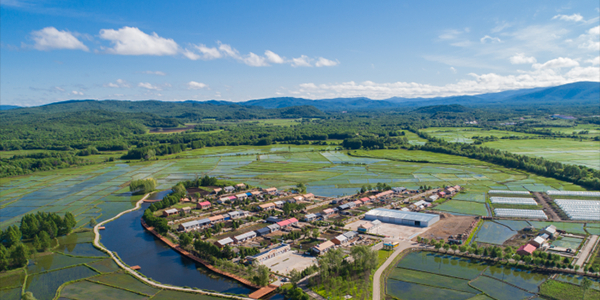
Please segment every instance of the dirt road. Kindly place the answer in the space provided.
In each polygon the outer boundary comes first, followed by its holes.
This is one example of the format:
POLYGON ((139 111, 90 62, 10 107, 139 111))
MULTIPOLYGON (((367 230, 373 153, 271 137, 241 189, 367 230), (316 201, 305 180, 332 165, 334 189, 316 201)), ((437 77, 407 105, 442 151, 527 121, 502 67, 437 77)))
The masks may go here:
POLYGON ((585 262, 587 258, 591 253, 592 250, 593 252, 594 247, 598 241, 599 236, 597 235, 591 235, 589 240, 585 247, 580 251, 578 260, 577 260, 575 264, 581 267, 582 267, 585 262))
POLYGON ((550 201, 550 200, 545 194, 538 192, 534 192, 533 194, 536 199, 538 203, 542 204, 543 207, 550 221, 560 221, 561 219, 559 216, 550 205, 548 201, 550 201))
MULTIPOLYGON (((380 267, 375 273, 373 279, 373 295, 372 300, 381 300, 380 289, 380 278, 383 272, 394 260, 401 252, 407 249, 417 247, 418 243, 407 241, 403 241, 405 242, 400 242, 400 244, 394 252, 380 267)), ((384 300, 386 295, 383 295, 384 300)))

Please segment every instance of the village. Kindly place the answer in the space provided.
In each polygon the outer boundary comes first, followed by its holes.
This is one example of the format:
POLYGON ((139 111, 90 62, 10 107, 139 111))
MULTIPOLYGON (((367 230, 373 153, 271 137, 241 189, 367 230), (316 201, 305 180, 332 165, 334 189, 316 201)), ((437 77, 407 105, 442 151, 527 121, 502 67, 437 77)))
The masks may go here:
POLYGON ((508 205, 538 204, 541 200, 529 199, 530 193, 490 190, 488 196, 494 213, 493 217, 452 214, 431 209, 462 192, 462 186, 452 186, 411 190, 401 187, 378 186, 377 189, 366 188, 353 195, 335 198, 318 196, 300 189, 255 188, 242 183, 234 185, 213 188, 201 195, 192 189, 174 205, 155 211, 155 215, 168 220, 169 230, 167 237, 173 244, 206 259, 208 255, 197 252, 197 243, 216 246, 221 258, 239 267, 219 263, 232 272, 243 266, 265 266, 269 271, 269 287, 274 288, 288 281, 293 272, 299 273, 319 265, 319 257, 334 249, 340 249, 349 255, 353 246, 364 245, 375 251, 414 248, 417 244, 434 251, 453 249, 454 253, 471 253, 475 255, 500 255, 504 252, 511 257, 528 263, 547 264, 551 261, 556 265, 578 269, 585 262, 597 241, 558 229, 553 224, 541 227, 525 226, 516 231, 500 248, 493 244, 474 242, 474 236, 484 231, 481 227, 485 222, 524 219, 542 221, 547 220, 549 212, 521 209, 502 208, 508 205), (579 238, 581 243, 571 246, 558 242, 579 238))

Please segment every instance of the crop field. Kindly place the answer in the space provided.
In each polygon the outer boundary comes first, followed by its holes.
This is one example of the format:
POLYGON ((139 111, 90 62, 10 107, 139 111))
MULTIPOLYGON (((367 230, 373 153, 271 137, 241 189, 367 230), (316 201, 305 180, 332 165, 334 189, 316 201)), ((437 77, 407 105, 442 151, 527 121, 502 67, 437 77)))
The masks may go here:
POLYGON ((484 216, 488 216, 488 212, 486 208, 484 203, 471 202, 467 201, 453 200, 449 200, 442 204, 435 207, 434 210, 446 211, 470 215, 484 216))
POLYGON ((120 269, 116 263, 110 258, 108 258, 101 260, 86 264, 98 271, 102 273, 109 273, 114 272, 120 270, 120 269))
POLYGON ((0 290, 0 299, 7 300, 20 300, 21 298, 21 288, 20 287, 16 288, 4 289, 0 290))
MULTIPOLYGON (((566 282, 571 283, 576 285, 580 285, 583 279, 583 276, 579 275, 565 274, 558 274, 554 279, 558 281, 566 282)), ((591 288, 600 291, 600 279, 595 278, 591 278, 587 277, 592 280, 592 283, 591 288)))
MULTIPOLYGON (((111 300, 135 300, 148 299, 149 295, 146 296, 134 293, 126 290, 108 286, 106 285, 94 283, 85 280, 67 285, 61 290, 60 294, 61 298, 82 300, 86 299, 95 300, 102 300, 106 299, 111 300)), ((155 294, 158 290, 154 290, 155 294)))
POLYGON ((27 269, 28 274, 32 274, 37 273, 58 269, 74 265, 87 263, 92 262, 98 260, 98 258, 86 258, 74 257, 58 254, 49 254, 47 255, 41 256, 32 263, 30 263, 27 269))
MULTIPOLYGON (((555 280, 549 280, 540 286, 540 295, 552 297, 552 299, 565 300, 579 299, 583 299, 583 292, 581 288, 577 285, 566 282, 555 280)), ((589 289, 585 295, 585 299, 600 299, 600 292, 593 289, 589 289)))
POLYGON ((388 295, 401 299, 475 299, 484 300, 491 299, 483 294, 479 290, 496 299, 525 299, 535 296, 540 285, 548 279, 548 275, 497 265, 489 265, 478 261, 446 255, 423 252, 413 252, 408 254, 398 262, 396 267, 387 278, 386 289, 388 295))
POLYGON ((37 299, 45 300, 53 299, 56 291, 58 287, 67 282, 92 276, 98 274, 89 268, 84 266, 78 266, 59 270, 53 272, 31 275, 27 278, 27 282, 25 287, 25 291, 31 291, 37 299))
POLYGON ((487 196, 483 193, 479 193, 467 192, 466 193, 462 192, 457 194, 451 199, 456 200, 467 201, 485 203, 486 197, 487 196))
MULTIPOLYGON (((514 171, 471 159, 422 151, 392 150, 356 151, 357 155, 370 157, 360 157, 348 155, 344 152, 326 151, 331 146, 314 146, 275 145, 262 147, 252 146, 235 146, 203 148, 181 153, 180 159, 126 164, 120 162, 47 172, 42 172, 31 175, 0 179, 0 229, 17 222, 23 214, 39 211, 63 213, 68 210, 74 213, 80 227, 87 227, 92 218, 102 221, 130 208, 142 196, 131 196, 126 187, 130 180, 151 177, 158 179, 158 189, 167 189, 179 181, 209 175, 262 187, 275 186, 279 188, 291 187, 301 182, 307 185, 308 192, 326 196, 332 196, 355 193, 361 186, 380 182, 410 188, 417 188, 422 185, 438 186, 458 184, 465 187, 469 193, 482 193, 494 188, 522 190, 528 188, 544 189, 581 190, 578 186, 555 180, 514 171), (417 163, 409 161, 428 161, 431 163, 417 163)), ((480 196, 473 196, 472 200, 480 201, 480 196)))
MULTIPOLYGON (((583 135, 583 136, 587 137, 591 137, 600 136, 600 126, 593 124, 578 124, 578 125, 571 127, 554 127, 550 129, 554 132, 558 132, 564 134, 569 134, 578 133, 582 131, 588 131, 588 133, 583 135)), ((544 129, 542 128, 535 128, 538 129, 544 129)))
POLYGON ((25 278, 25 274, 23 270, 24 269, 17 269, 17 270, 1 273, 0 274, 0 286, 2 289, 18 287, 21 287, 23 283, 25 278))
POLYGON ((106 274, 91 278, 90 281, 103 283, 111 286, 125 289, 148 295, 152 295, 156 293, 156 289, 150 286, 143 283, 132 276, 119 272, 114 273, 106 274))
POLYGON ((504 242, 517 233, 518 232, 513 230, 509 227, 492 221, 485 221, 480 228, 476 234, 474 241, 480 243, 493 244, 498 245, 502 245, 504 242))
POLYGON ((484 146, 519 154, 543 157, 547 159, 569 164, 584 165, 591 168, 600 169, 600 161, 598 158, 598 149, 600 149, 600 142, 594 141, 580 141, 569 139, 536 139, 534 140, 503 140, 485 143, 484 146))
POLYGON ((557 222, 548 222, 532 221, 528 221, 529 223, 537 229, 541 229, 549 225, 554 225, 558 229, 563 230, 569 233, 580 234, 581 234, 585 235, 586 233, 584 229, 584 225, 583 223, 579 223, 557 222))
POLYGON ((475 136, 485 137, 494 136, 498 138, 513 136, 537 136, 532 134, 523 133, 499 130, 485 130, 481 128, 467 127, 432 127, 421 130, 424 132, 434 137, 442 139, 449 142, 473 143, 472 137, 475 136))
POLYGON ((579 246, 583 241, 583 239, 571 237, 563 237, 559 240, 554 241, 553 240, 552 245, 559 247, 575 249, 577 249, 579 246))

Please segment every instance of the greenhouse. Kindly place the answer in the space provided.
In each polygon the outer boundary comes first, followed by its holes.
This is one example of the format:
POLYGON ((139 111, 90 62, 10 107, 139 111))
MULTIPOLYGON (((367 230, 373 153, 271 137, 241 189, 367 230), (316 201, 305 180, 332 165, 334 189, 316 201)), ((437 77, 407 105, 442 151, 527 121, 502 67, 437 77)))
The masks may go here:
POLYGON ((571 220, 593 220, 600 221, 600 201, 586 200, 579 200, 559 199, 553 200, 565 213, 571 220))
POLYGON ((503 194, 522 195, 530 195, 530 192, 528 191, 520 191, 502 190, 489 190, 488 194, 503 194))
POLYGON ((600 192, 580 191, 553 191, 549 190, 548 192, 547 190, 547 194, 551 196, 571 196, 590 197, 600 197, 600 192))
POLYGON ((511 217, 518 218, 539 219, 547 219, 547 217, 545 213, 541 210, 516 209, 506 209, 496 208, 494 211, 496 216, 499 217, 511 217))
POLYGON ((532 198, 527 198, 499 197, 490 197, 491 202, 494 204, 505 204, 526 205, 537 205, 537 202, 532 198))

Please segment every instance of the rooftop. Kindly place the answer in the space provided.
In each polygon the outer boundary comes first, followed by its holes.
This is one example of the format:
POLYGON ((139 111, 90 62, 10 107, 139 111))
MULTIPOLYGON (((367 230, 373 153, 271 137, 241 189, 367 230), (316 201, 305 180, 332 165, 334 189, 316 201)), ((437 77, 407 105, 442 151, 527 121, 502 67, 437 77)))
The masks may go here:
POLYGON ((389 209, 377 208, 379 209, 374 209, 367 212, 366 215, 373 216, 376 218, 379 217, 396 218, 409 220, 427 222, 435 218, 439 217, 439 215, 414 212, 410 212, 400 211, 389 209))

